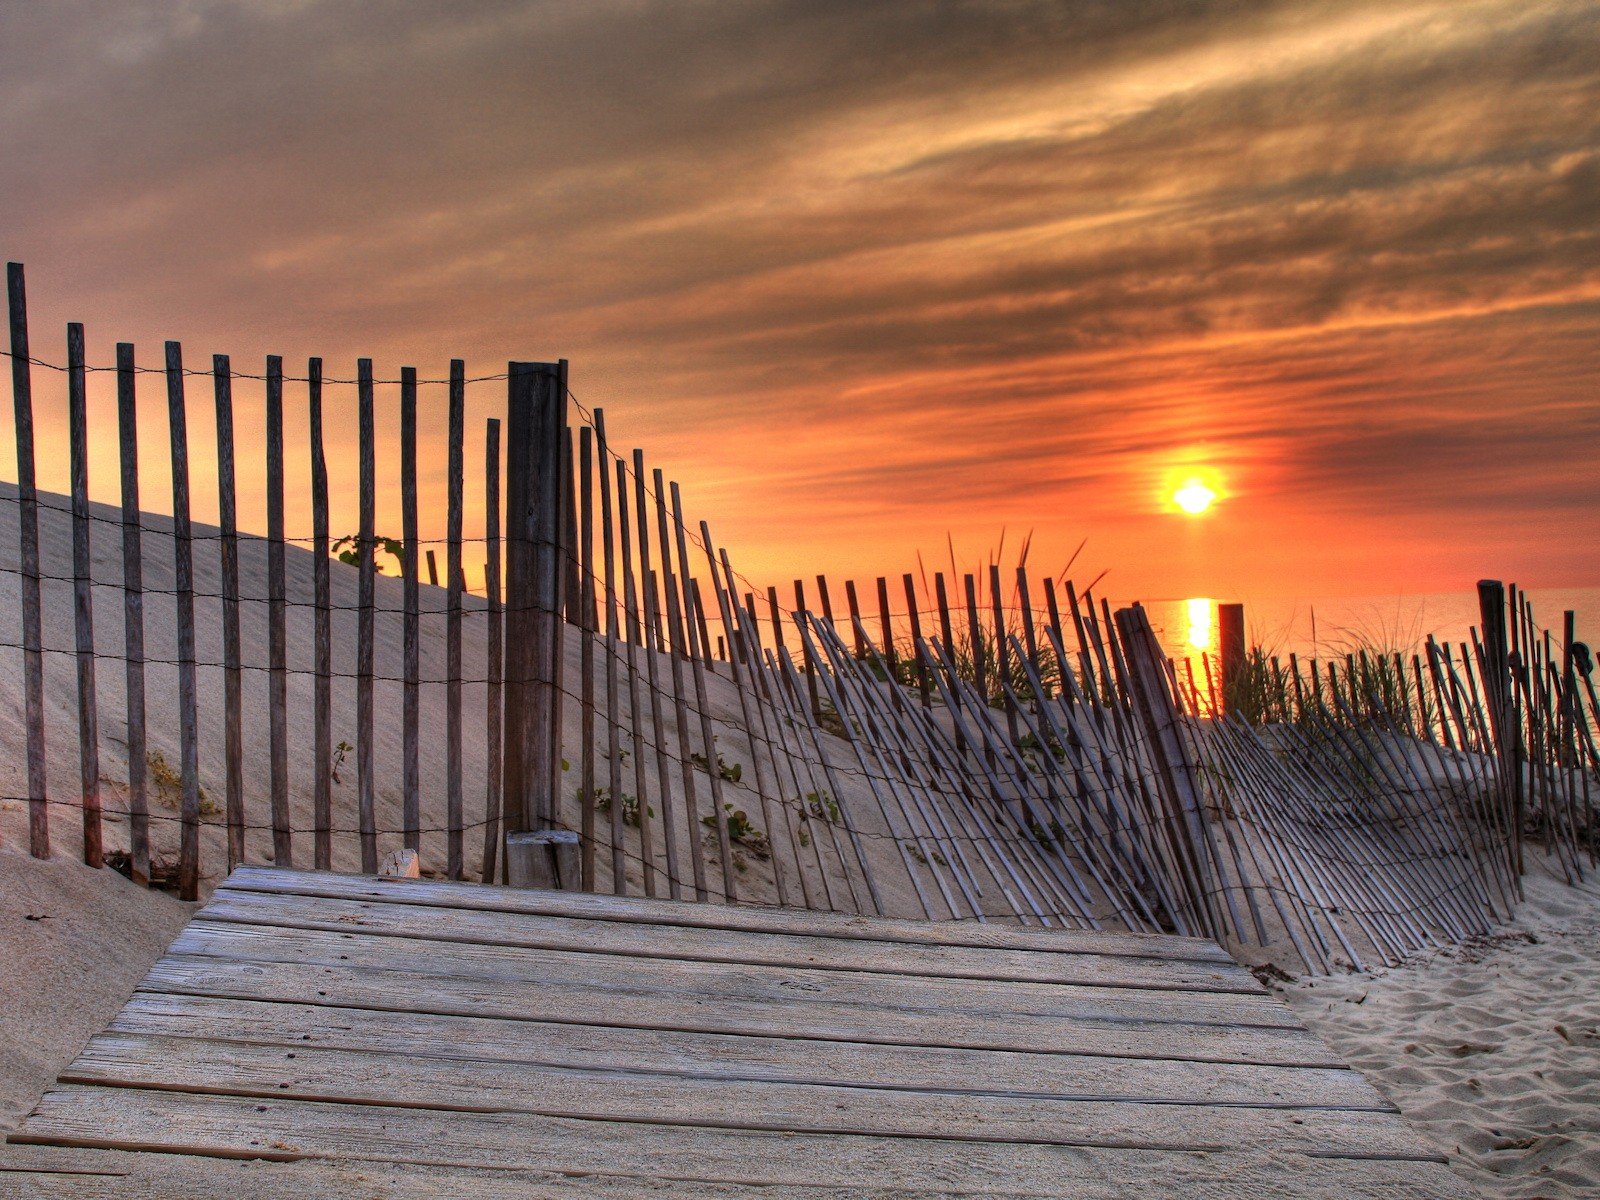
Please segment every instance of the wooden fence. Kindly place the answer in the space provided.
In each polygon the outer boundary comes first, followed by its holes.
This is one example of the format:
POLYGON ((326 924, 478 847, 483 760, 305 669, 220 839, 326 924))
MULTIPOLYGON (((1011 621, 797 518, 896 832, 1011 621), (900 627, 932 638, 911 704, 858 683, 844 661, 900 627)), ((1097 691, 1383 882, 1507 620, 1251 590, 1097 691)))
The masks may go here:
POLYGON ((34 357, 29 344, 22 268, 8 273, 18 484, 0 508, 14 515, 20 636, 7 644, 22 681, 16 742, 27 742, 26 778, 6 791, 26 811, 33 853, 51 852, 52 819, 78 825, 85 862, 114 863, 138 880, 171 879, 184 897, 243 861, 374 871, 397 849, 417 854, 427 874, 733 903, 772 903, 930 919, 998 920, 1209 935, 1240 951, 1323 971, 1340 962, 1396 961, 1421 947, 1485 932, 1512 904, 1535 841, 1569 879, 1593 865, 1597 708, 1589 650, 1574 637, 1540 634, 1523 596, 1482 585, 1483 634, 1405 659, 1286 664, 1230 646, 1224 663, 1169 661, 1141 608, 1114 610, 1066 580, 984 573, 875 579, 866 609, 855 581, 795 581, 791 596, 756 587, 735 570, 705 521, 689 523, 677 484, 609 440, 604 414, 571 397, 564 361, 469 377, 459 360, 444 379, 380 378, 362 359, 353 376, 334 378, 313 358, 302 376, 270 357, 259 375, 236 371, 226 356, 186 369, 180 346, 168 342, 162 367, 139 367, 132 346, 118 345, 114 365, 90 365, 82 326, 69 326, 65 363, 34 357), (165 384, 172 518, 149 513, 140 490, 138 382, 159 374, 165 384), (34 373, 65 380, 70 498, 40 492, 36 474, 34 373), (260 387, 265 536, 242 530, 235 385, 260 387), (90 383, 114 376, 120 507, 92 503, 89 468, 102 435, 90 383), (380 535, 379 447, 398 429, 398 537, 380 535), (190 388, 209 386, 215 458, 192 471, 190 388), (483 412, 482 471, 468 485, 468 393, 505 389, 483 412), (217 525, 193 520, 195 479, 214 470, 217 525), (443 508, 444 586, 424 527, 443 508), (356 533, 333 537, 342 497, 353 495, 356 533), (302 451, 286 436, 287 413, 304 414, 302 451), (354 487, 337 444, 354 428, 354 487), (290 536, 290 511, 308 512, 310 533, 290 536), (305 504, 288 505, 297 470, 309 485, 305 504), (418 462, 422 446, 442 452, 443 463, 418 462), (95 556, 109 535, 121 558, 95 556), (469 498, 482 516, 466 536, 469 498))

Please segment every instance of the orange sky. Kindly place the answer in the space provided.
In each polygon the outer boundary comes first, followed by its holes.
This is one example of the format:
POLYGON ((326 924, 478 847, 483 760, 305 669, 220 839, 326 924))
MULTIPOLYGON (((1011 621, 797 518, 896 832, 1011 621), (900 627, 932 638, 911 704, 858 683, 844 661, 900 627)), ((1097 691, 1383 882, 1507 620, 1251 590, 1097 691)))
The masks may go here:
MULTIPOLYGON (((457 354, 478 374, 514 358, 569 357, 575 394, 606 409, 617 445, 647 447, 750 575, 779 582, 820 571, 860 577, 948 561, 947 535, 964 569, 1033 531, 1033 563, 1050 571, 1087 537, 1079 569, 1127 597, 1451 590, 1491 573, 1536 586, 1594 585, 1600 439, 1600 12, 1578 2, 858 4, 473 3, 152 3, 11 6, 0 18, 0 251, 29 265, 36 354, 60 362, 65 320, 85 320, 95 362, 125 338, 154 366, 164 337, 182 338, 193 366, 222 350, 250 371, 270 351, 349 375, 359 354, 437 374, 457 354), (1204 468, 1223 496, 1204 519, 1173 513, 1165 495, 1189 467, 1204 468)), ((42 484, 60 483, 61 424, 41 380, 42 484)), ((165 434, 159 380, 146 384, 146 456, 165 434)), ((498 392, 474 388, 471 465, 498 392)), ((114 448, 97 458, 97 492, 114 497, 114 448)), ((259 423, 259 396, 242 387, 240 424, 259 423)), ((291 388, 291 489, 301 451, 291 388)))

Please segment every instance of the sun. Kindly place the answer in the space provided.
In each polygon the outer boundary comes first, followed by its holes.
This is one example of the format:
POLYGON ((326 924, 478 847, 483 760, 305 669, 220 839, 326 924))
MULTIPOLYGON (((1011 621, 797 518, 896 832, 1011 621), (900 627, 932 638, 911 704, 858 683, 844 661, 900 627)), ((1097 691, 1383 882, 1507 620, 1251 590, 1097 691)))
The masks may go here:
POLYGON ((1185 481, 1172 495, 1172 501, 1183 512, 1192 516, 1198 516, 1206 513, 1218 498, 1216 491, 1199 479, 1192 478, 1185 481))

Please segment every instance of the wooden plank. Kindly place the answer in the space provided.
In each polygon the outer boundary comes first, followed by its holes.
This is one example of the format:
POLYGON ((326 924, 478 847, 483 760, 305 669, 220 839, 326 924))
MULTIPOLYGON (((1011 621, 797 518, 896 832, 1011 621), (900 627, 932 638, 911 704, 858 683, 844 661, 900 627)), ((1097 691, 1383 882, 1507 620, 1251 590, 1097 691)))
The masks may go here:
POLYGON ((273 855, 276 866, 292 867, 292 821, 289 792, 287 682, 287 633, 282 358, 269 354, 266 367, 266 456, 269 653, 269 715, 271 814, 273 830, 273 855))
POLYGON ((669 894, 675 901, 681 894, 676 852, 676 837, 667 802, 671 793, 667 761, 661 750, 665 743, 661 693, 657 683, 657 655, 653 653, 650 625, 645 622, 632 564, 630 525, 630 492, 626 462, 618 454, 615 469, 616 496, 623 605, 627 631, 624 648, 630 699, 638 828, 640 832, 639 856, 644 892, 653 899, 657 893, 656 876, 646 758, 655 760, 669 894), (642 652, 647 680, 641 701, 640 677, 636 660, 642 652), (646 734, 645 710, 649 712, 650 732, 646 734))
POLYGON ((273 868, 252 866, 239 869, 226 881, 225 890, 362 899, 401 904, 428 904, 495 911, 540 913, 653 925, 787 933, 941 946, 965 946, 1158 958, 1216 964, 1235 975, 1243 986, 1259 987, 1214 941, 1168 935, 1049 929, 1020 929, 994 924, 931 922, 752 907, 732 907, 495 889, 425 880, 401 889, 362 876, 278 871, 273 868))
POLYGON ((446 760, 447 876, 458 881, 464 875, 464 830, 462 684, 462 546, 464 473, 465 361, 452 358, 449 369, 447 470, 446 655, 446 760))
MULTIPOLYGON (((706 683, 706 671, 702 656, 691 643, 687 649, 709 785, 713 821, 722 868, 725 900, 737 904, 736 866, 727 817, 729 806, 725 801, 720 757, 716 746, 712 714, 706 683)), ((677 554, 677 584, 668 600, 675 605, 681 597, 683 605, 683 624, 690 632, 703 623, 703 616, 695 604, 679 486, 675 481, 670 484, 671 511, 677 554)), ((672 573, 671 544, 663 540, 663 559, 672 573)), ((655 475, 658 492, 658 508, 665 516, 665 509, 661 502, 662 475, 659 469, 655 475)))
POLYGON ((42 614, 30 352, 27 318, 25 275, 23 264, 12 262, 7 265, 8 321, 11 362, 19 511, 20 570, 29 822, 29 853, 36 858, 50 857, 43 685, 42 614))
POLYGON ((1197 1151, 1274 1151, 1325 1156, 1434 1160, 1398 1114, 1387 1113, 1192 1105, 1056 1097, 984 1095, 682 1077, 461 1059, 427 1058, 296 1045, 292 1048, 186 1037, 119 1034, 99 1034, 61 1077, 60 1083, 159 1088, 208 1094, 482 1113, 509 1112, 607 1122, 1046 1145, 1155 1148, 1197 1151))
POLYGON ((795 972, 790 983, 780 970, 720 964, 619 961, 613 956, 525 950, 496 955, 487 947, 275 929, 264 936, 249 926, 193 928, 149 974, 140 990, 216 996, 552 1021, 601 1021, 619 1028, 663 1028, 900 1044, 1295 1066, 1335 1067, 1341 1065, 1314 1036, 1301 1029, 1129 1018, 1129 1004, 1101 998, 1059 1000, 1054 1012, 1014 1013, 958 1005, 966 980, 941 995, 949 1009, 913 1007, 937 990, 894 985, 892 976, 851 977, 842 972, 795 972), (549 972, 530 981, 530 971, 549 972))
POLYGON ((308 363, 308 410, 313 539, 312 549, 314 646, 313 683, 314 728, 313 735, 314 771, 313 818, 314 834, 314 862, 318 871, 331 868, 332 840, 332 621, 328 475, 324 443, 322 393, 322 359, 312 357, 308 363))
POLYGON ((200 916, 206 920, 385 933, 506 946, 570 950, 641 957, 917 975, 951 979, 998 980, 1176 992, 1219 993, 1248 998, 1250 1003, 1278 1007, 1247 973, 1194 963, 1086 953, 1066 954, 983 947, 926 946, 885 940, 861 940, 806 936, 787 932, 735 934, 725 930, 663 925, 649 927, 576 917, 306 897, 287 897, 220 889, 200 916))
MULTIPOLYGON (((595 716, 595 605, 593 472, 593 430, 585 424, 579 432, 579 495, 580 525, 577 540, 581 624, 580 671, 581 714, 580 739, 580 798, 581 878, 583 891, 595 891, 595 824, 597 807, 594 742, 595 716)), ((620 810, 621 800, 613 794, 612 804, 620 810)))
POLYGON ((500 421, 491 417, 486 423, 485 466, 486 560, 485 573, 486 611, 486 771, 484 840, 482 877, 486 883, 496 879, 497 853, 502 835, 504 811, 502 735, 503 731, 503 615, 501 585, 500 421))
POLYGON ((66 1086, 48 1092, 17 1141, 34 1144, 42 1140, 137 1149, 202 1147, 216 1155, 291 1159, 307 1155, 347 1160, 631 1174, 645 1179, 800 1186, 857 1184, 862 1179, 926 1194, 929 1179, 950 1193, 987 1190, 998 1181, 1025 1180, 1036 1194, 1111 1197, 1144 1190, 1155 1179, 1171 1195, 1202 1196, 1201 1186, 1226 1181, 1235 1196, 1418 1198, 1461 1195, 1463 1189, 1442 1166, 1412 1161, 1325 1158, 1288 1154, 1180 1154, 1160 1150, 1017 1144, 989 1140, 917 1139, 805 1134, 620 1122, 608 1124, 514 1113, 448 1113, 406 1108, 194 1095, 167 1091, 66 1086))
MULTIPOLYGON (((607 739, 607 793, 609 801, 609 832, 611 891, 622 896, 627 890, 625 854, 625 821, 622 780, 622 723, 618 669, 618 653, 622 632, 616 583, 616 552, 610 451, 605 431, 605 415, 602 408, 593 410, 598 465, 604 594, 606 653, 604 662, 607 739)), ((637 709, 637 683, 632 668, 632 645, 628 647, 630 689, 637 709)), ((643 756, 639 755, 635 765, 638 778, 643 779, 643 756)))
MULTIPOLYGON (((231 365, 227 355, 213 355, 213 364, 220 536, 219 557, 222 597, 224 694, 225 810, 228 832, 228 864, 230 871, 245 860, 246 846, 243 785, 242 670, 235 455, 231 365)), ((325 753, 318 756, 321 763, 328 761, 325 753)))
POLYGON ((379 859, 376 827, 373 688, 375 617, 375 492, 374 381, 371 359, 358 359, 359 519, 357 540, 358 570, 357 701, 356 751, 358 783, 358 814, 363 872, 376 873, 379 859))
POLYGON ((402 367, 400 388, 402 548, 402 791, 403 845, 420 853, 421 798, 420 765, 420 600, 417 488, 417 375, 414 367, 402 367))
POLYGON ((93 623, 91 531, 88 492, 89 472, 84 329, 79 323, 68 325, 68 359, 69 423, 73 556, 75 656, 77 682, 79 755, 83 861, 97 869, 103 865, 101 812, 98 710, 93 623))
POLYGON ((136 883, 150 883, 149 811, 148 803, 142 560, 142 522, 139 493, 135 348, 126 342, 116 347, 123 566, 125 706, 131 874, 136 883))
POLYGON ((194 581, 192 552, 186 414, 181 346, 170 340, 166 345, 166 374, 172 471, 175 616, 178 666, 180 737, 180 770, 182 779, 179 893, 183 900, 197 900, 200 874, 199 813, 198 714, 194 604, 194 581))
POLYGON ((139 992, 112 1023, 111 1032, 190 1037, 199 1029, 209 1038, 284 1046, 380 1051, 407 1056, 460 1058, 698 1078, 793 1083, 831 1083, 837 1086, 1021 1097, 1072 1097, 1208 1105, 1396 1111, 1362 1076, 1349 1069, 1206 1063, 1081 1055, 912 1046, 751 1036, 723 1032, 632 1029, 620 1039, 614 1028, 597 1022, 547 1023, 501 1019, 139 992))

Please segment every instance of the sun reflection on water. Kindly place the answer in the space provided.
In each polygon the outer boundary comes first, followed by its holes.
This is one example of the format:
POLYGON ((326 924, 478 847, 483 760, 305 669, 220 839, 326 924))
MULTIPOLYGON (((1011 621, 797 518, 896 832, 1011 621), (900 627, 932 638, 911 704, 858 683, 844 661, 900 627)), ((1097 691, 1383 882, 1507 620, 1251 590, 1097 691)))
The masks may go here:
POLYGON ((1212 600, 1207 597, 1187 598, 1184 603, 1187 626, 1186 644, 1195 651, 1207 652, 1215 649, 1214 608, 1212 600))

